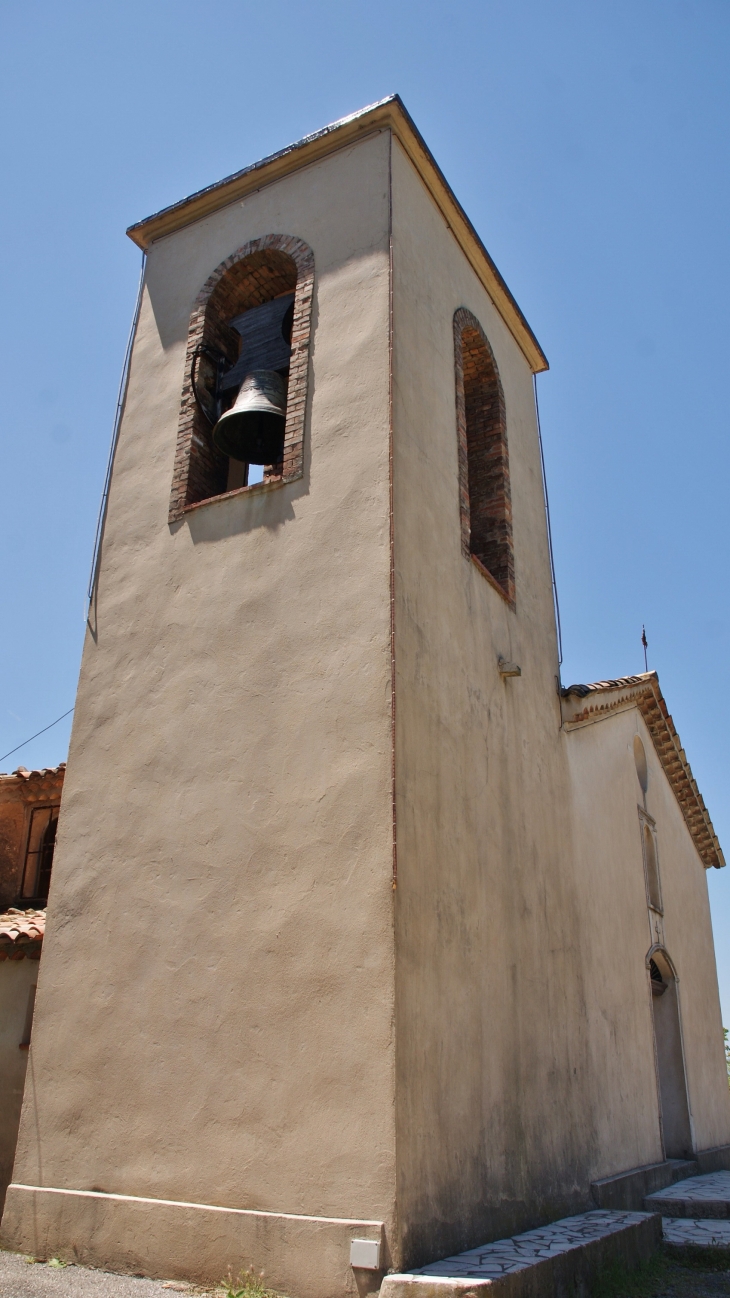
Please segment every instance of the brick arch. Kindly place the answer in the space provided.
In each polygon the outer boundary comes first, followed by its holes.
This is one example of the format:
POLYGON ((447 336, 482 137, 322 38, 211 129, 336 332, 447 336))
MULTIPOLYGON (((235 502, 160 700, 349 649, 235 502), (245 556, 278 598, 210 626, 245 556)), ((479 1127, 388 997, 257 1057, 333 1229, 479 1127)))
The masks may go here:
POLYGON ((228 326, 228 320, 237 313, 293 289, 295 296, 283 460, 280 465, 269 466, 264 475, 267 483, 292 481, 302 476, 304 435, 314 275, 314 254, 309 246, 294 236, 272 234, 247 242, 217 266, 197 295, 190 318, 169 514, 170 523, 180 520, 188 507, 224 494, 227 460, 212 444, 210 427, 198 408, 192 389, 191 368, 196 348, 205 344, 224 354, 231 362, 236 359, 238 343, 235 333, 228 326))
POLYGON ((456 410, 462 550, 514 609, 515 588, 511 498, 504 393, 492 349, 480 322, 467 308, 459 307, 453 317, 456 388, 456 410))

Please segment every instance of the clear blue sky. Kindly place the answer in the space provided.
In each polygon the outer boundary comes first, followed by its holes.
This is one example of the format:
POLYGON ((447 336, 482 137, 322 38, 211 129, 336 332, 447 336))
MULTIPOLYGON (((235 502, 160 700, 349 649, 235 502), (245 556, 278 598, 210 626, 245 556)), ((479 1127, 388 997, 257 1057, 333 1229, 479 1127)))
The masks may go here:
MULTIPOLYGON (((1 407, 3 596, 1 751, 9 749, 72 706, 81 651, 85 590, 122 356, 136 291, 140 254, 123 233, 129 223, 394 90, 402 97, 533 326, 552 364, 539 383, 565 649, 564 682, 600 679, 642 670, 641 625, 646 622, 651 657, 722 843, 730 856, 728 645, 728 401, 730 10, 726 0, 572 0, 464 0, 458 5, 409 0, 324 3, 127 0, 123 6, 29 0, 3 6, 1 407)), ((730 868, 709 874, 726 1021, 730 1027, 730 868)), ((64 722, 1 765, 49 766, 65 758, 70 723, 64 722)))

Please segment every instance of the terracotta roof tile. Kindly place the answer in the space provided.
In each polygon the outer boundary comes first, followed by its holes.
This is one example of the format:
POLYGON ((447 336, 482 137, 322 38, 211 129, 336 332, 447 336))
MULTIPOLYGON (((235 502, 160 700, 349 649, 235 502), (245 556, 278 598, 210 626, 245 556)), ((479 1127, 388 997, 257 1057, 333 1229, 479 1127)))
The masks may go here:
POLYGON ((39 959, 45 930, 46 911, 33 909, 24 910, 10 908, 7 912, 0 914, 0 962, 6 959, 17 960, 24 958, 39 959))
POLYGON ((600 720, 628 706, 637 706, 648 728, 656 751, 675 794, 704 867, 722 868, 725 860, 709 815, 662 694, 656 671, 642 674, 587 684, 575 684, 561 690, 562 698, 568 702, 568 710, 564 712, 564 723, 568 728, 600 720))
POLYGON ((65 771, 67 763, 63 762, 54 768, 46 768, 30 770, 20 765, 16 770, 10 773, 6 773, 0 772, 0 780, 21 780, 26 781, 32 779, 44 778, 49 776, 61 774, 65 771))

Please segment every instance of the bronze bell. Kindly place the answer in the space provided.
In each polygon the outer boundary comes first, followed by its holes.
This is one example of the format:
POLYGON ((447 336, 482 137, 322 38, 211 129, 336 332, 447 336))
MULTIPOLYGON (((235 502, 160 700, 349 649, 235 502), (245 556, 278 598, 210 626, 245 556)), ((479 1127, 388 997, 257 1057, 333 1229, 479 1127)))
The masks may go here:
POLYGON ((220 451, 234 459, 250 464, 271 465, 278 463, 282 458, 285 426, 286 394, 284 380, 275 370, 253 370, 244 378, 234 405, 220 417, 213 430, 213 442, 220 451))

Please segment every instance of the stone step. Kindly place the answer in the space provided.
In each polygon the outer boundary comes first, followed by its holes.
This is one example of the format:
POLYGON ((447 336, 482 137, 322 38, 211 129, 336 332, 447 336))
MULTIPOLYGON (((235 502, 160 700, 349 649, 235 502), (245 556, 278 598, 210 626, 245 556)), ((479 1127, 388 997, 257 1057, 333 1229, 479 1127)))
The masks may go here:
POLYGON ((675 1247, 721 1248, 730 1250, 730 1220, 665 1217, 663 1221, 663 1237, 666 1244, 675 1247))
POLYGON ((379 1298, 463 1298, 488 1288, 502 1298, 532 1298, 537 1293, 543 1296, 587 1293, 593 1277, 607 1263, 618 1261, 630 1270, 649 1258, 661 1242, 661 1218, 651 1213, 597 1210, 563 1219, 550 1225, 476 1248, 407 1273, 386 1275, 381 1286, 379 1298))
POLYGON ((719 1171, 679 1181, 644 1198, 645 1211, 661 1213, 664 1218, 730 1219, 730 1171, 719 1171))
MULTIPOLYGON (((615 1210, 642 1210, 645 1197, 661 1190, 679 1180, 697 1175, 704 1170, 698 1161, 690 1160, 669 1159, 662 1162, 639 1167, 598 1180, 591 1184, 591 1195, 597 1207, 615 1210)), ((706 1170, 716 1170, 712 1167, 706 1170)))

